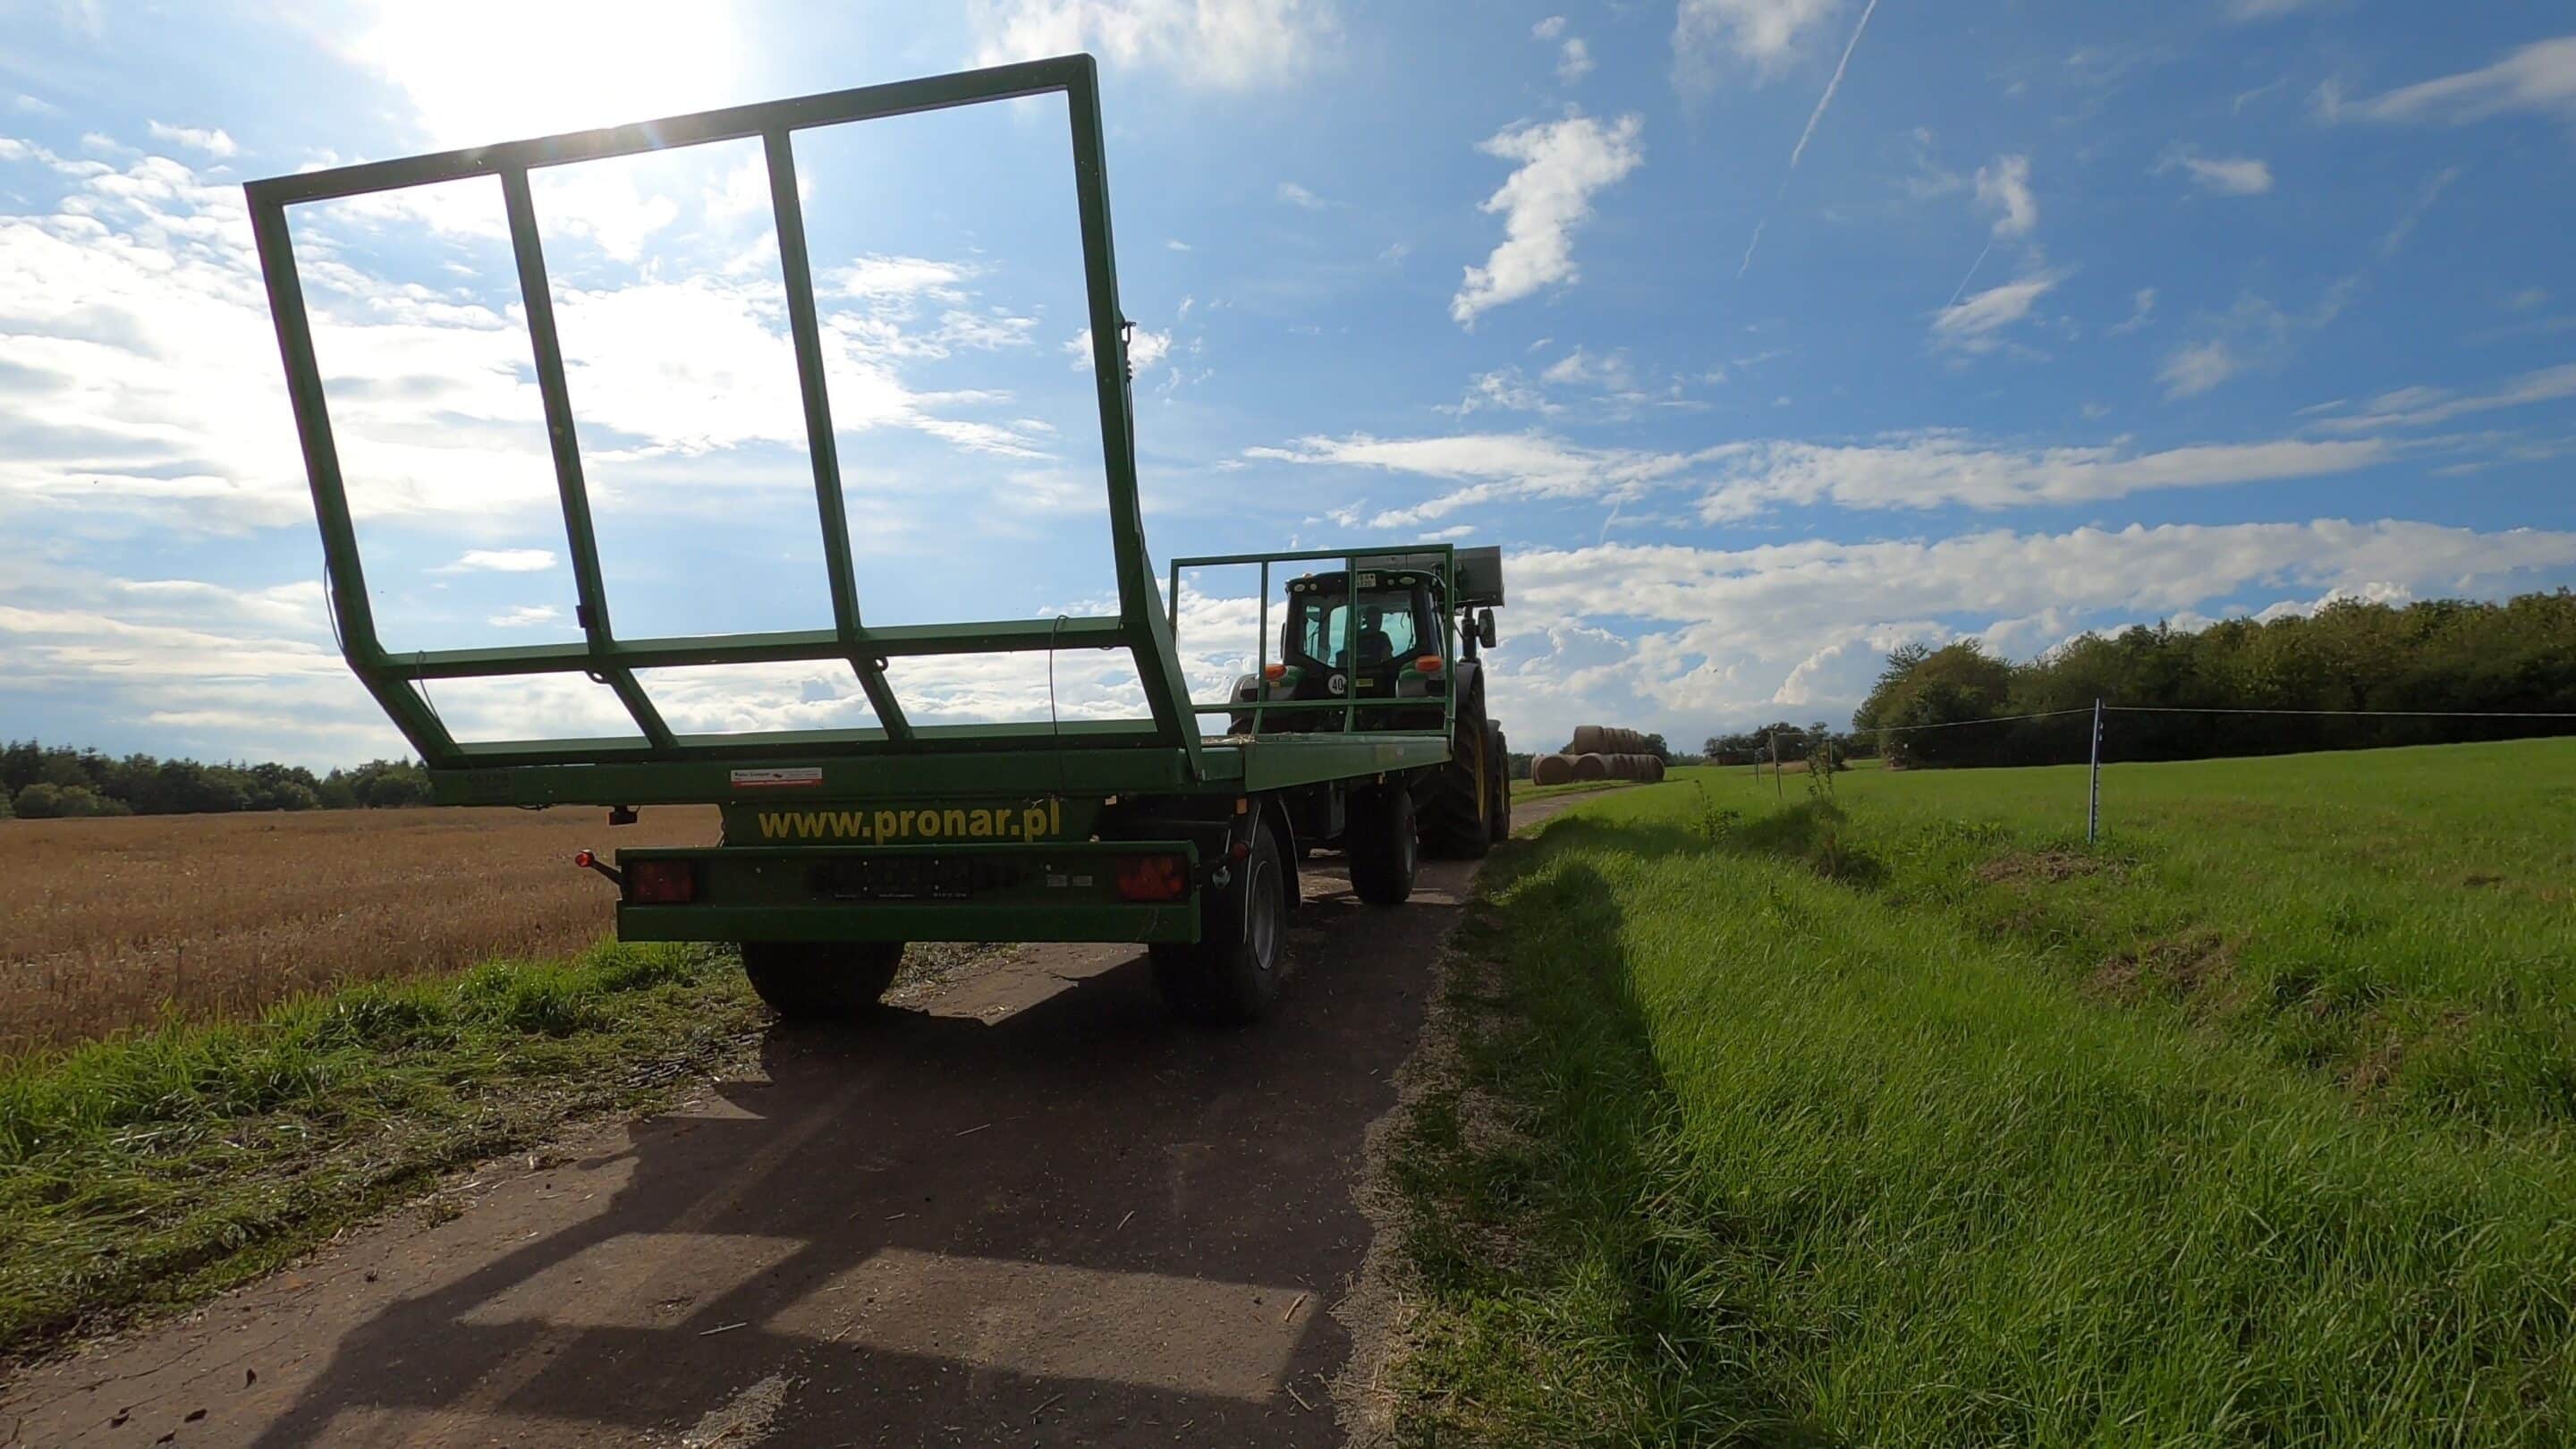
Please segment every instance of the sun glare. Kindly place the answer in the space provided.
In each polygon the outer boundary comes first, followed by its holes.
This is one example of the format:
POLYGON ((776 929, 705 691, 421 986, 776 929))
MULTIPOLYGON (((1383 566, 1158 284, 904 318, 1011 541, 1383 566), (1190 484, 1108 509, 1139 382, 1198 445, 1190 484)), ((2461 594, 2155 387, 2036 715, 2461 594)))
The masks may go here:
POLYGON ((740 92, 745 70, 737 10, 703 0, 457 0, 435 5, 383 0, 351 51, 406 92, 426 133, 439 145, 473 145, 657 117, 756 99, 740 92))

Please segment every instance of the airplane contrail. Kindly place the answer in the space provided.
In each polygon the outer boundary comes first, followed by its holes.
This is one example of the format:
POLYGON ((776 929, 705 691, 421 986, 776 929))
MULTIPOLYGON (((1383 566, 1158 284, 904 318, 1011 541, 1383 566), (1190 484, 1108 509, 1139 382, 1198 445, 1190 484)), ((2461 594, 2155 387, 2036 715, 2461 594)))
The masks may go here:
POLYGON ((1879 0, 1869 0, 1851 37, 1790 158, 1790 169, 1796 169, 1803 152, 1839 88, 1851 57, 1879 0))
MULTIPOLYGON (((1788 173, 1795 171, 1809 142, 1839 89, 1853 53, 1879 0, 1869 0, 1829 81, 1794 148, 1789 160, 1788 173)), ((1737 274, 1739 280, 1747 273, 1768 218, 1767 212, 1757 224, 1737 274)), ((1785 172, 1780 192, 1785 195, 1788 177, 1785 172)))
POLYGON ((1950 306, 1955 306, 1969 283, 1977 273, 1992 248, 1994 238, 1990 237, 1986 245, 1981 251, 1969 270, 1955 290, 1953 296, 1945 306, 1945 312, 1950 306))

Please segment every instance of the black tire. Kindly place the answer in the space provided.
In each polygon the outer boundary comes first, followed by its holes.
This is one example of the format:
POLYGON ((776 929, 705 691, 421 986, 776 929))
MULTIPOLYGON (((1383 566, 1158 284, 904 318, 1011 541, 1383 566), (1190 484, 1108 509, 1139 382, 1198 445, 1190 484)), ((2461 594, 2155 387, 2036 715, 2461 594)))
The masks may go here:
POLYGON ((744 942, 740 948, 746 974, 759 997, 786 1021, 831 1021, 851 1019, 873 1008, 896 977, 904 951, 903 942, 744 942))
POLYGON ((1489 801, 1492 808, 1488 820, 1488 839, 1496 845, 1508 839, 1512 831, 1512 808, 1509 754, 1505 734, 1499 726, 1489 724, 1488 763, 1490 772, 1489 801))
POLYGON ((1414 887, 1421 852, 1412 797, 1406 785, 1400 781, 1353 790, 1348 801, 1344 843, 1353 889, 1363 902, 1387 907, 1405 902, 1414 887))
POLYGON ((1233 867, 1229 885, 1209 893, 1203 903, 1202 940, 1194 944, 1160 943, 1148 948, 1156 986, 1173 1011, 1203 1026, 1241 1026, 1260 1019, 1279 997, 1283 979, 1289 873, 1272 830, 1256 827, 1251 854, 1233 867))
POLYGON ((1476 859, 1487 855, 1492 843, 1489 796, 1492 773, 1487 757, 1491 745, 1481 690, 1463 704, 1455 722, 1455 748, 1452 759, 1433 772, 1420 803, 1422 850, 1435 858, 1476 859))

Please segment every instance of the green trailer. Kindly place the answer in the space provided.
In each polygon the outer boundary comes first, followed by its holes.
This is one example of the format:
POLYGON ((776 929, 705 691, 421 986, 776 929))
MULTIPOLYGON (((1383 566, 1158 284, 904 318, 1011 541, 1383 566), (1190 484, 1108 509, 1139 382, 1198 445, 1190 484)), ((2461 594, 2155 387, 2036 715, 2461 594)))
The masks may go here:
POLYGON ((891 981, 907 941, 1130 941, 1149 947, 1157 985, 1181 1012, 1214 1023, 1257 1018, 1279 992, 1285 920, 1300 900, 1299 863, 1316 848, 1346 851, 1355 892, 1378 906, 1405 900, 1422 852, 1474 855, 1509 828, 1503 737, 1487 714, 1478 645, 1489 645, 1502 587, 1496 551, 1419 545, 1174 559, 1168 606, 1149 561, 1139 506, 1125 321, 1118 299, 1095 63, 1077 55, 481 148, 280 176, 246 188, 325 553, 331 610, 347 663, 425 763, 441 804, 608 806, 613 825, 652 805, 720 805, 722 843, 701 849, 630 849, 577 861, 615 882, 623 939, 738 943, 754 985, 784 1015, 825 1018, 869 1007, 891 981), (1116 614, 887 627, 862 618, 791 136, 815 128, 1051 93, 1064 96, 1070 133, 1117 595, 1116 614), (613 629, 529 178, 538 169, 743 138, 763 144, 834 624, 806 631, 634 638, 613 629), (582 635, 576 643, 395 652, 380 643, 287 221, 293 206, 487 175, 499 180, 551 452, 582 635), (959 725, 908 720, 888 662, 917 656, 1124 649, 1146 700, 1138 719, 959 725), (675 732, 637 679, 638 670, 846 660, 878 721, 868 728, 706 735, 675 732), (608 686, 635 723, 633 737, 460 742, 423 695, 439 681, 570 674, 608 686), (1220 563, 1260 568, 1260 665, 1221 701, 1192 700, 1175 646, 1182 570, 1220 563), (1273 568, 1283 568, 1282 628, 1271 654, 1273 568))

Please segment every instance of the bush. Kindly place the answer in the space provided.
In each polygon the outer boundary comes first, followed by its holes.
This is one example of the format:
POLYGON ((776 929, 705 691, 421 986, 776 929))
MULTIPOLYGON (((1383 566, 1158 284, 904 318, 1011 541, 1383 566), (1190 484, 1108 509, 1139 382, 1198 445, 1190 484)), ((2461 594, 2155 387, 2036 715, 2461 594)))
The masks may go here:
POLYGON ((19 791, 14 803, 15 815, 27 819, 76 818, 130 815, 132 810, 121 802, 104 797, 86 786, 63 786, 41 781, 19 791))

